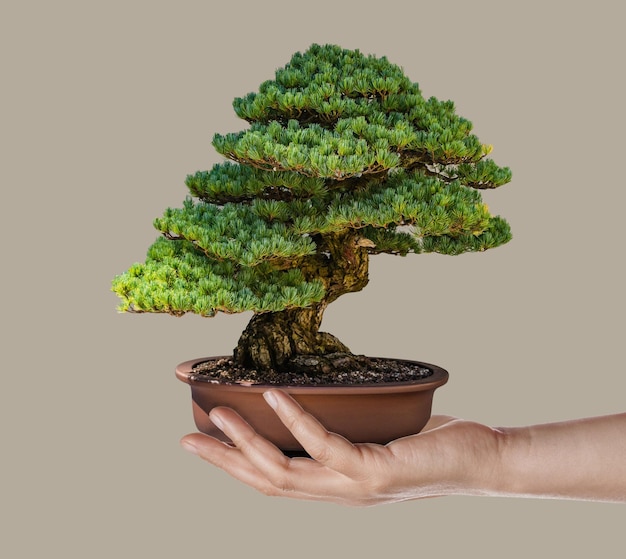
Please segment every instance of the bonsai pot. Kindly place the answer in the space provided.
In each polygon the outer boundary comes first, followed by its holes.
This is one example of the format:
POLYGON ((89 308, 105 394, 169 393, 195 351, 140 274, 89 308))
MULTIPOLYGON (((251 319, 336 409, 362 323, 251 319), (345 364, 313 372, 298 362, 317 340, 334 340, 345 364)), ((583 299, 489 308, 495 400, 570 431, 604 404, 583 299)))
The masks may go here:
POLYGON ((213 407, 224 406, 234 409, 260 434, 288 454, 302 452, 303 448, 277 417, 261 395, 270 388, 278 388, 288 393, 307 411, 313 414, 330 431, 340 434, 354 443, 373 443, 386 444, 395 439, 417 433, 422 430, 430 417, 434 390, 448 381, 448 372, 440 367, 425 363, 408 361, 426 368, 433 372, 428 376, 414 381, 367 384, 339 384, 294 386, 270 384, 243 384, 218 382, 194 372, 195 365, 222 357, 207 357, 183 362, 176 367, 176 376, 191 387, 193 415, 195 423, 199 431, 226 442, 232 442, 209 420, 209 413, 213 407))

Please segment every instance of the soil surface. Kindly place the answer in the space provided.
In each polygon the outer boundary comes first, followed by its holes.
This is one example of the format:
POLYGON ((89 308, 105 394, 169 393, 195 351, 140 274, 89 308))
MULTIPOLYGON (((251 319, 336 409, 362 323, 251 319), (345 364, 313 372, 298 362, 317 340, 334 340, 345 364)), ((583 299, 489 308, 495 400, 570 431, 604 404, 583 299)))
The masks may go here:
POLYGON ((387 358, 374 358, 358 355, 336 353, 322 356, 299 356, 291 360, 287 371, 260 371, 239 366, 229 357, 204 362, 194 366, 194 380, 218 383, 260 384, 289 385, 293 386, 331 384, 369 384, 412 381, 422 379, 432 375, 431 370, 414 362, 387 358))

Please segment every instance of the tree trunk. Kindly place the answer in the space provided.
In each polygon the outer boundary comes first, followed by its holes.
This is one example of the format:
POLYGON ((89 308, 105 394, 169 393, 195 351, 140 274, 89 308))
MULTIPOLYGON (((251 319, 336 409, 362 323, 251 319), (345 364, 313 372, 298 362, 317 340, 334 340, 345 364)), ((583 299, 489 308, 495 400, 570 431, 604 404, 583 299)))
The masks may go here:
POLYGON ((298 263, 307 280, 317 279, 323 281, 326 291, 323 301, 306 308, 297 308, 271 313, 259 313, 254 315, 243 333, 234 352, 235 361, 240 365, 261 370, 281 370, 288 366, 290 360, 297 356, 308 355, 320 356, 335 353, 350 354, 349 349, 335 337, 327 333, 319 332, 324 312, 329 304, 345 293, 360 291, 368 284, 368 254, 366 248, 359 246, 359 237, 354 232, 315 238, 318 249, 317 254, 298 263))

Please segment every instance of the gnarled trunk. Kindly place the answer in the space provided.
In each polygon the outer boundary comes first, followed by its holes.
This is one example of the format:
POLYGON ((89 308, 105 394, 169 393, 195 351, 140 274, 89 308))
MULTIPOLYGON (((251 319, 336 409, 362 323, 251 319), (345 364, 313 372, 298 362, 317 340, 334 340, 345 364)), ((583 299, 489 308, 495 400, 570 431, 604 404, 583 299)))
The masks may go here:
POLYGON ((368 284, 368 256, 366 248, 359 245, 359 236, 352 232, 339 235, 320 236, 315 239, 318 249, 316 255, 306 258, 298 266, 308 280, 322 280, 326 289, 326 295, 322 301, 307 308, 297 308, 276 312, 255 314, 244 331, 234 352, 235 360, 241 365, 262 370, 280 370, 288 366, 290 360, 297 356, 306 355, 320 356, 335 353, 351 354, 349 349, 335 337, 327 333, 319 332, 324 312, 329 304, 345 293, 360 291, 368 284))
POLYGON ((235 358, 237 362, 245 366, 254 368, 279 370, 288 363, 291 358, 297 355, 319 355, 338 352, 349 352, 349 349, 333 336, 327 333, 319 332, 323 311, 326 305, 317 305, 313 308, 301 309, 292 309, 279 312, 258 314, 254 315, 241 337, 235 352, 235 358))

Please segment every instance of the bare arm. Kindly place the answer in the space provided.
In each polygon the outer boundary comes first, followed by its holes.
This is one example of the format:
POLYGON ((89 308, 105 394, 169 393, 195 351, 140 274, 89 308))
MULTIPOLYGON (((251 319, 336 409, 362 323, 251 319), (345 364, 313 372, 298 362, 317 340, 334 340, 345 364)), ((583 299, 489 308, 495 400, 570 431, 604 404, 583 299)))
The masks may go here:
POLYGON ((626 414, 613 415, 503 430, 506 441, 502 454, 502 482, 495 489, 498 493, 511 495, 626 502, 626 414))
POLYGON ((491 495, 581 499, 626 502, 626 414, 520 428, 495 429, 477 423, 444 416, 434 416, 422 433, 394 441, 388 445, 354 444, 327 430, 285 393, 273 389, 265 396, 269 403, 313 459, 287 458, 275 447, 260 436, 232 410, 224 408, 211 411, 211 418, 235 443, 234 448, 202 434, 187 435, 182 441, 183 446, 243 482, 266 494, 363 506, 444 495, 491 495))

